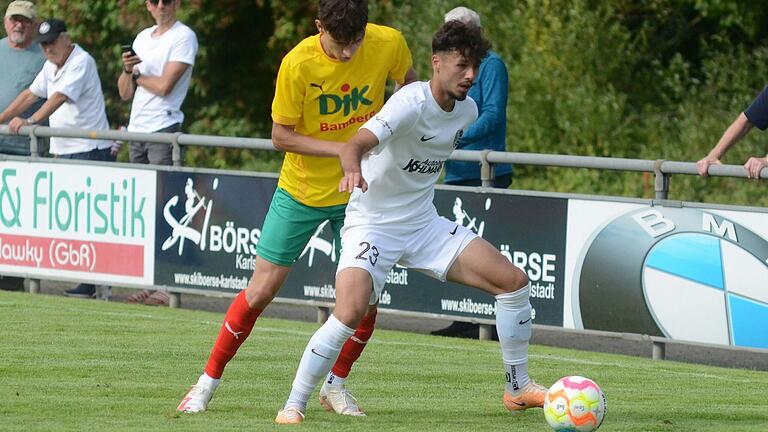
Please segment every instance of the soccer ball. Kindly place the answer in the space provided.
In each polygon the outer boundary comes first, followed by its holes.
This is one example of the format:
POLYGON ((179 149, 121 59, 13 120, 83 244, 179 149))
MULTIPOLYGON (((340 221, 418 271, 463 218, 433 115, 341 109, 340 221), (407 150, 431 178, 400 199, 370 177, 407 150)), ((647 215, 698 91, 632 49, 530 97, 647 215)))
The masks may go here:
POLYGON ((567 376, 554 383, 547 392, 544 403, 544 412, 547 422, 555 431, 582 432, 593 432, 602 424, 607 408, 605 395, 597 384, 590 379, 579 376, 567 376))

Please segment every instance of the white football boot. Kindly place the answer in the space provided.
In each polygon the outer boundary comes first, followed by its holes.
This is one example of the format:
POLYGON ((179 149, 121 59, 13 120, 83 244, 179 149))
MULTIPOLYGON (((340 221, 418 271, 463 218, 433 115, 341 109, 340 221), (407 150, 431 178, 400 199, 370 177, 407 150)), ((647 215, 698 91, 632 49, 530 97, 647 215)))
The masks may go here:
POLYGON ((345 387, 344 384, 336 385, 329 384, 325 382, 320 391, 319 399, 322 406, 328 411, 333 411, 341 415, 356 416, 366 416, 362 409, 357 403, 356 399, 351 394, 345 387))
POLYGON ((287 407, 279 411, 274 421, 277 424, 300 424, 304 419, 305 415, 302 411, 297 408, 293 407, 287 407))
POLYGON ((219 383, 219 380, 213 380, 202 374, 197 383, 190 389, 177 408, 177 411, 185 413, 195 413, 205 411, 219 383))

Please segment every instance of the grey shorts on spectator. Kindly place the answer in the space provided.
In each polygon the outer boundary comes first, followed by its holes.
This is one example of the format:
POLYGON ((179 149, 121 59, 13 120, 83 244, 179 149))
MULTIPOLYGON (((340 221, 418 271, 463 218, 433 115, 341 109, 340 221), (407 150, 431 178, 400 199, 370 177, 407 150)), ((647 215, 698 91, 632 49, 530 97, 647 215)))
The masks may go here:
MULTIPOLYGON (((158 165, 173 165, 172 152, 172 145, 167 143, 134 142, 130 142, 129 147, 129 158, 132 163, 136 163, 158 165)), ((181 124, 177 123, 165 128, 153 132, 160 133, 172 133, 179 132, 181 128, 181 124)))

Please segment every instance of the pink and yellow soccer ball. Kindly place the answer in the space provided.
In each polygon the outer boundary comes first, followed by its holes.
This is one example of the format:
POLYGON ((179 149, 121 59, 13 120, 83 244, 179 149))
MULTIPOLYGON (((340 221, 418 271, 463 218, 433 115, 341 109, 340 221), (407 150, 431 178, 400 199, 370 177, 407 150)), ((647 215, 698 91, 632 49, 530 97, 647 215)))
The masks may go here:
POLYGON ((545 418, 554 431, 563 432, 593 432, 602 424, 607 408, 605 395, 599 386, 592 380, 579 376, 567 376, 559 380, 552 385, 545 396, 544 409, 545 418))

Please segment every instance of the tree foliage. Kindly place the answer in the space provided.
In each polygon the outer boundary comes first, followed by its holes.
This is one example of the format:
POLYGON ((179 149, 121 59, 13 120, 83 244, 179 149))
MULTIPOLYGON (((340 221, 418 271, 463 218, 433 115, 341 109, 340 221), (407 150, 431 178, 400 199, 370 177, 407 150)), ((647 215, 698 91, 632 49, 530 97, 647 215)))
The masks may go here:
MULTIPOLYGON (((738 0, 525 0, 463 0, 463 4, 480 12, 485 32, 509 69, 508 147, 511 151, 694 161, 704 156, 739 112, 745 108, 766 83, 768 68, 768 4, 738 0)), ((192 133, 269 137, 270 109, 276 72, 283 55, 302 38, 315 32, 316 0, 186 0, 181 3, 180 19, 196 31, 200 45, 191 88, 183 109, 186 114, 184 129, 192 133)), ((153 23, 144 3, 137 0, 38 0, 41 16, 65 19, 75 40, 97 59, 112 126, 126 124, 130 105, 117 98, 116 81, 121 69, 119 45, 131 41, 139 31, 153 23)), ((414 64, 421 79, 430 79, 431 36, 441 23, 443 14, 458 4, 455 0, 369 0, 371 21, 394 26, 404 33, 414 56, 414 64)), ((653 197, 653 182, 647 176, 568 169, 549 169, 517 166, 514 188, 653 197)), ((670 196, 677 199, 767 205, 763 184, 731 179, 705 179, 682 176, 674 178, 670 196)), ((191 149, 186 163, 222 168, 276 170, 281 157, 271 152, 216 149, 191 149)), ((726 156, 724 163, 742 164, 749 155, 765 154, 764 134, 752 133, 726 156)), ((0 0, 3 11, 10 0, 0 0)))

